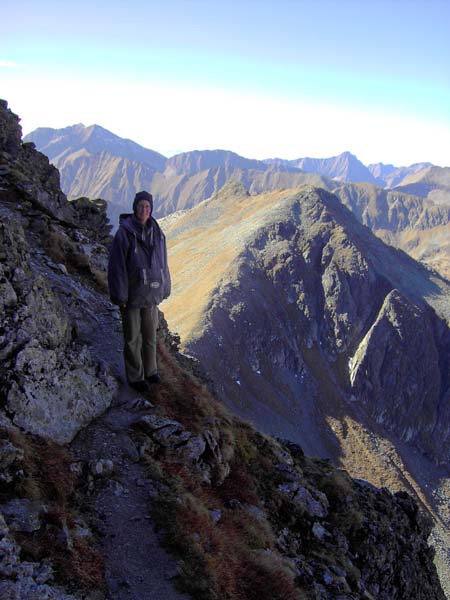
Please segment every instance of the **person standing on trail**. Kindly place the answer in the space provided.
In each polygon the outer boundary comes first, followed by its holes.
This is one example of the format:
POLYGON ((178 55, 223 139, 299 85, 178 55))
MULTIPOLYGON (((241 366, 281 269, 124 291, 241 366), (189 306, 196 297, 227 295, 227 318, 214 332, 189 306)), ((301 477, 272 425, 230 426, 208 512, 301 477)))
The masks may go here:
POLYGON ((158 322, 158 304, 170 295, 171 282, 167 259, 166 239, 156 220, 152 217, 153 205, 152 195, 145 191, 136 193, 133 204, 133 214, 120 214, 119 228, 114 238, 110 252, 108 268, 108 280, 111 301, 121 308, 124 342, 124 358, 127 381, 130 386, 140 392, 149 391, 149 384, 161 382, 158 372, 156 354, 156 334, 158 322))

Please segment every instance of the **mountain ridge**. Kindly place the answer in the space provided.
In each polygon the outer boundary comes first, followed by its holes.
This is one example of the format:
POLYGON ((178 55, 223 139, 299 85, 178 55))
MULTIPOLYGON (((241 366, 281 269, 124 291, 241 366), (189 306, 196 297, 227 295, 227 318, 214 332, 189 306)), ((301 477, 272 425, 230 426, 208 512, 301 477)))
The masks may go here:
MULTIPOLYGON (((261 181, 266 171, 292 173, 292 177, 299 177, 301 173, 312 173, 341 181, 363 181, 385 185, 386 181, 374 177, 371 171, 349 152, 344 152, 337 156, 323 159, 301 158, 292 160, 280 159, 255 160, 246 158, 228 150, 197 150, 181 153, 168 158, 122 138, 96 125, 87 128, 79 124, 61 130, 46 128, 40 128, 24 137, 25 142, 31 141, 52 160, 61 171, 64 190, 70 198, 76 197, 80 188, 79 182, 84 180, 87 196, 100 195, 111 204, 113 220, 123 209, 125 200, 123 194, 125 189, 132 193, 138 191, 139 186, 148 189, 159 196, 160 217, 171 211, 186 208, 205 198, 212 188, 207 185, 196 185, 191 179, 200 179, 203 172, 205 178, 211 170, 221 169, 225 175, 219 177, 221 183, 213 185, 211 193, 215 193, 230 177, 242 177, 241 172, 254 172, 261 181), (95 179, 111 179, 123 178, 117 172, 118 167, 126 174, 127 182, 118 190, 111 186, 94 184, 95 179), (97 163, 97 167, 81 163, 74 169, 75 158, 64 161, 78 152, 83 146, 88 152, 88 156, 93 153, 91 160, 97 163), (108 153, 131 162, 120 168, 114 158, 109 166, 105 158, 108 153), (147 171, 144 178, 134 172, 138 167, 136 161, 150 166, 155 172, 147 171), (195 194, 190 202, 178 199, 187 195, 191 187, 195 187, 195 194), (93 136, 92 131, 101 132, 94 141, 83 144, 83 137, 93 136), (102 151, 106 153, 101 168, 95 154, 102 151), (56 148, 63 148, 63 152, 57 152, 56 148), (77 135, 72 135, 75 130, 77 135)), ((397 175, 396 183, 400 183, 407 175, 418 170, 415 164, 412 170, 408 167, 394 168, 396 174, 402 172, 402 177, 397 175)), ((295 184, 292 179, 287 187, 291 187, 295 184)))

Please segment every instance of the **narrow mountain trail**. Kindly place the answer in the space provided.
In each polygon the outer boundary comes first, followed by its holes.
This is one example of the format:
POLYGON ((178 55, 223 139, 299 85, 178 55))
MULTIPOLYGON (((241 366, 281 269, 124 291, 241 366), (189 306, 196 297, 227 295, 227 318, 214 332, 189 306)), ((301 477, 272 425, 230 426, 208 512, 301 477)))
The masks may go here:
POLYGON ((188 597, 175 591, 170 579, 177 574, 177 564, 161 547, 149 511, 149 503, 156 490, 143 465, 139 463, 139 451, 129 434, 132 423, 151 410, 150 403, 132 393, 124 384, 119 391, 116 405, 80 433, 72 444, 72 451, 76 458, 92 465, 102 465, 106 459, 113 462, 113 471, 95 485, 96 493, 91 502, 97 518, 97 526, 101 539, 100 550, 104 558, 106 582, 109 589, 108 600, 178 600, 188 597))
POLYGON ((36 250, 32 258, 33 267, 49 281, 68 311, 76 328, 79 342, 87 345, 93 357, 108 366, 121 384, 113 405, 102 415, 91 423, 76 436, 70 446, 74 460, 90 464, 95 473, 95 465, 109 465, 110 472, 95 476, 89 495, 89 515, 100 538, 99 550, 104 561, 108 600, 183 600, 189 597, 176 591, 170 580, 177 574, 177 563, 163 549, 156 534, 150 512, 151 497, 157 491, 140 460, 139 451, 131 436, 131 425, 144 415, 153 412, 152 404, 123 383, 125 379, 122 356, 122 336, 119 312, 109 302, 105 296, 88 289, 75 278, 64 273, 40 251, 36 250))

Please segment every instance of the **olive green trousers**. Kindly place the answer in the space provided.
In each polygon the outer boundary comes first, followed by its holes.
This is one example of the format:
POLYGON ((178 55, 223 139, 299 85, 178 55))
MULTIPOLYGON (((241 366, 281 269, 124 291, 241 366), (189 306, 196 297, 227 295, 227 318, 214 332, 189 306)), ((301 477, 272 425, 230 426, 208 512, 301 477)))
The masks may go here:
POLYGON ((143 308, 126 308, 121 310, 124 341, 124 358, 127 381, 133 383, 141 381, 157 372, 156 347, 158 319, 158 310, 156 305, 143 308))

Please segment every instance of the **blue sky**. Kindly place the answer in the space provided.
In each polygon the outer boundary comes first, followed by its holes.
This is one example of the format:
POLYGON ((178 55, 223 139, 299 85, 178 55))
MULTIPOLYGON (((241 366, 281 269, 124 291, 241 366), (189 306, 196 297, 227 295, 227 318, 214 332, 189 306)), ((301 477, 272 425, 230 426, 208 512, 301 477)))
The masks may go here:
POLYGON ((20 0, 2 2, 0 29, 0 94, 21 117, 25 134, 38 126, 61 127, 81 122, 87 125, 95 123, 167 155, 194 149, 225 148, 253 158, 317 156, 331 156, 349 149, 366 163, 378 161, 403 165, 426 160, 442 166, 450 166, 450 0, 377 0, 370 2, 344 0, 250 1, 168 1, 26 2, 20 0))

